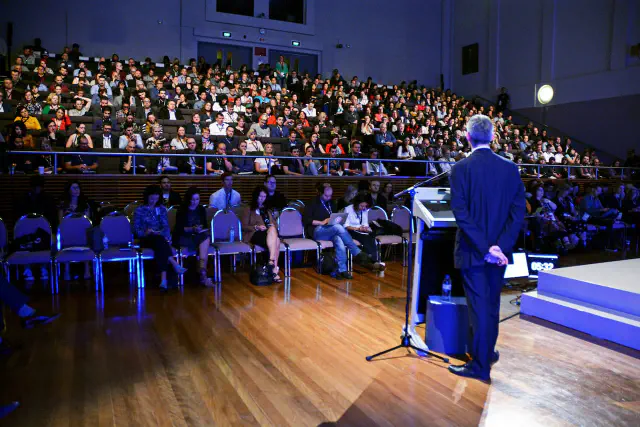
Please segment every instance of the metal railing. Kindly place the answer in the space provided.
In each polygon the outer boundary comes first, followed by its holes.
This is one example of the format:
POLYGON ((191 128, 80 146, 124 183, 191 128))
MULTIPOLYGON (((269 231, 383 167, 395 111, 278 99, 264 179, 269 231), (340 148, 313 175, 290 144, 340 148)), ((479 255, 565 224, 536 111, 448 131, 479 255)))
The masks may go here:
MULTIPOLYGON (((216 175, 207 171, 206 165, 209 160, 218 158, 235 159, 257 159, 261 158, 289 160, 293 159, 318 161, 322 164, 326 163, 327 168, 326 172, 317 174, 331 176, 329 165, 331 161, 348 162, 354 161, 365 162, 371 162, 378 165, 378 172, 368 176, 383 176, 381 165, 391 163, 395 166, 411 164, 424 164, 427 172, 430 166, 446 165, 453 166, 457 162, 436 161, 417 159, 410 160, 402 159, 374 159, 363 157, 306 157, 284 156, 267 156, 263 154, 229 155, 221 155, 202 153, 191 154, 187 153, 155 153, 92 151, 39 151, 16 150, 7 151, 7 155, 24 155, 53 156, 52 174, 58 174, 59 158, 74 155, 100 157, 132 157, 132 174, 136 175, 137 157, 150 158, 174 157, 179 158, 204 158, 204 175, 216 175)), ((521 163, 516 166, 532 171, 539 177, 544 177, 542 172, 549 169, 566 170, 566 179, 573 179, 578 178, 571 173, 581 169, 594 169, 594 179, 599 179, 602 170, 617 170, 617 179, 630 179, 633 175, 640 176, 640 168, 584 165, 564 165, 560 164, 548 165, 521 163)), ((271 162, 267 162, 268 172, 271 173, 271 162)), ((418 176, 430 176, 428 174, 418 176)))

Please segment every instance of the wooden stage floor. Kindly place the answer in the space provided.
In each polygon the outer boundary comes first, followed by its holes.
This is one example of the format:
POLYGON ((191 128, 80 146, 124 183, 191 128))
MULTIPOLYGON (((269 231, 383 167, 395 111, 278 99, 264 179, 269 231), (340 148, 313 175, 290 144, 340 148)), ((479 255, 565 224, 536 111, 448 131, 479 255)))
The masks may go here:
MULTIPOLYGON (((353 282, 338 282, 307 269, 294 269, 290 283, 261 289, 249 285, 247 273, 225 274, 221 291, 191 287, 164 296, 150 286, 143 293, 116 282, 120 274, 109 265, 104 299, 79 284, 56 297, 37 295, 34 305, 41 310, 57 309, 64 314, 54 324, 23 332, 10 314, 8 338, 20 348, 7 359, 0 361, 0 404, 19 399, 23 406, 0 423, 4 426, 225 426, 248 425, 298 426, 334 425, 355 426, 565 426, 636 426, 640 424, 640 360, 638 352, 602 343, 516 316, 502 323, 498 346, 502 356, 492 373, 492 385, 450 375, 444 363, 396 351, 387 358, 367 363, 364 357, 398 343, 403 320, 404 298, 402 267, 392 262, 382 278, 371 273, 355 275, 353 282)), ((510 302, 518 293, 503 293, 503 317, 518 311, 510 302)))

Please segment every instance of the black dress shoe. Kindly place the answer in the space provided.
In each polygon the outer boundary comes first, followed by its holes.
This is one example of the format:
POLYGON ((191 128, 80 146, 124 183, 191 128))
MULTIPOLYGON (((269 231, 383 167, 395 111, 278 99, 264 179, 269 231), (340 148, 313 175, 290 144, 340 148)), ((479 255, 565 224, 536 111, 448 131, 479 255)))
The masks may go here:
POLYGON ((490 364, 492 366, 499 361, 500 355, 498 351, 494 351, 492 355, 492 358, 490 364))
POLYGON ((23 328, 28 329, 38 326, 51 323, 55 320, 62 314, 57 313, 52 315, 47 316, 41 315, 36 315, 24 318, 21 321, 23 328))
POLYGON ((337 279, 342 279, 351 280, 353 279, 353 275, 347 271, 343 272, 341 272, 337 273, 336 278, 337 279))
POLYGON ((476 364, 472 363, 467 363, 461 366, 449 365, 448 370, 453 373, 459 376, 478 379, 484 381, 490 381, 490 377, 489 373, 484 373, 479 370, 476 364))

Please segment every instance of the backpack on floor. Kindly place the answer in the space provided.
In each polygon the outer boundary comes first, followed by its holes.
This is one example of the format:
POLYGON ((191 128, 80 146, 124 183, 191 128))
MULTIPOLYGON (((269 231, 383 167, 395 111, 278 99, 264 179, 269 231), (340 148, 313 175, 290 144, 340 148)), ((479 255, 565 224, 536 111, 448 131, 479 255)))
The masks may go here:
POLYGON ((320 260, 319 270, 320 274, 327 275, 331 275, 329 276, 335 277, 338 269, 338 266, 335 255, 335 252, 331 251, 327 251, 321 255, 320 260))

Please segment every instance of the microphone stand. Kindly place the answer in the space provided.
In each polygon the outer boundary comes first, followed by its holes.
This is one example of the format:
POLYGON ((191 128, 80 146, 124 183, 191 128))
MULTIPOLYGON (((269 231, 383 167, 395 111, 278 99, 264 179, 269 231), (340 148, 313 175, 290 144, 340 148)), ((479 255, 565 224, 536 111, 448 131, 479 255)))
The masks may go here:
MULTIPOLYGON (((413 227, 410 225, 407 254, 408 258, 406 288, 405 321, 400 344, 394 347, 385 350, 370 356, 366 356, 366 361, 371 361, 375 358, 401 348, 413 349, 420 356, 428 355, 439 359, 446 363, 449 363, 449 359, 429 351, 416 347, 412 342, 412 338, 409 329, 409 316, 412 288, 412 276, 413 270, 412 266, 413 240, 413 227)), ((438 180, 444 176, 450 174, 450 171, 446 171, 418 183, 394 195, 395 198, 408 194, 410 197, 410 224, 413 223, 413 210, 416 188, 428 183, 438 180)))

